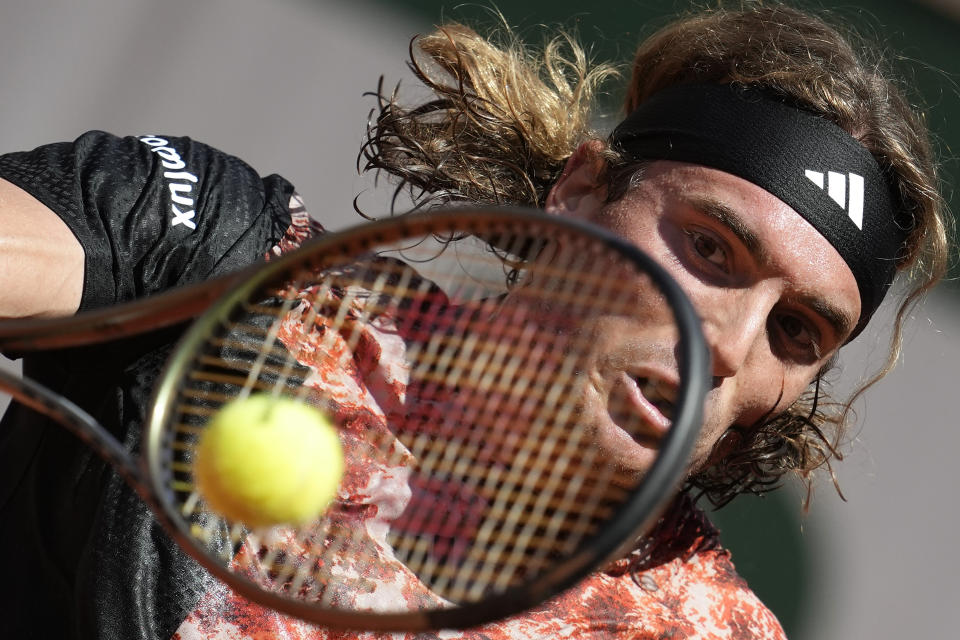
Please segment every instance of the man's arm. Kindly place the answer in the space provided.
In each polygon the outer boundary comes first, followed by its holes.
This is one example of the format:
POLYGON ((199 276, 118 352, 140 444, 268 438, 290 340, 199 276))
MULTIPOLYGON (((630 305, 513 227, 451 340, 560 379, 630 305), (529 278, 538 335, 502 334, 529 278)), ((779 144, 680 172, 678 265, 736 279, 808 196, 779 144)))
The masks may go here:
POLYGON ((80 304, 84 279, 84 252, 79 242, 61 218, 31 195, 8 181, 0 179, 0 317, 17 317, 67 315, 76 312, 80 304))

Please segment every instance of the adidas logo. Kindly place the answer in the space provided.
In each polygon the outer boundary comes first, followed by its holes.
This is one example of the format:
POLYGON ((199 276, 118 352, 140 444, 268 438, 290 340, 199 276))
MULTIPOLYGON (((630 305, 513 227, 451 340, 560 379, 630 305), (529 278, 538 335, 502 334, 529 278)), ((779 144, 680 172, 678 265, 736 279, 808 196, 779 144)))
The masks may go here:
POLYGON ((825 189, 830 197, 843 209, 858 228, 862 230, 863 207, 864 201, 864 180, 862 176, 852 173, 844 174, 832 171, 827 172, 826 176, 821 172, 805 170, 806 177, 821 189, 825 189))

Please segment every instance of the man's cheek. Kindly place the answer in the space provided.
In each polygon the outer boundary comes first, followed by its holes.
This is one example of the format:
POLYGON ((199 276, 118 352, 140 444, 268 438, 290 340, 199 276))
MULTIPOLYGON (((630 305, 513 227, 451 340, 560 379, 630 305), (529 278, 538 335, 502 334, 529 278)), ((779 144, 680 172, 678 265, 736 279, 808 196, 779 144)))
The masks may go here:
POLYGON ((723 456, 717 456, 718 442, 722 448, 724 442, 729 444, 730 439, 723 436, 733 422, 721 409, 716 400, 708 397, 704 410, 704 421, 693 450, 689 465, 691 473, 701 470, 723 456))

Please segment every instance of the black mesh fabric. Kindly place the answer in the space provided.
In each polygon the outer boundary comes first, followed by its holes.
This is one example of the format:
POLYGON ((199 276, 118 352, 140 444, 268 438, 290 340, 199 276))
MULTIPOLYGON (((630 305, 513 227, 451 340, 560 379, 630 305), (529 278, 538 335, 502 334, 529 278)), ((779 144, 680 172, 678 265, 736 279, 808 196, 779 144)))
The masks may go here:
MULTIPOLYGON (((0 638, 170 638, 202 593, 220 586, 172 543, 134 492, 109 468, 64 429, 13 403, 0 426, 0 544, 5 558, 0 567, 0 638)), ((73 141, 0 157, 0 176, 26 190, 60 216, 80 241, 87 255, 82 310, 118 303, 233 270, 257 260, 280 239, 291 221, 287 207, 293 187, 277 175, 263 178, 238 159, 187 138, 153 137, 150 145, 135 137, 122 138, 92 131, 73 141), (179 212, 194 211, 190 223, 176 223, 171 197, 179 196, 179 212)), ((156 378, 182 326, 108 345, 65 350, 24 359, 25 373, 71 398, 95 416, 132 451, 139 450, 140 429, 156 378)))

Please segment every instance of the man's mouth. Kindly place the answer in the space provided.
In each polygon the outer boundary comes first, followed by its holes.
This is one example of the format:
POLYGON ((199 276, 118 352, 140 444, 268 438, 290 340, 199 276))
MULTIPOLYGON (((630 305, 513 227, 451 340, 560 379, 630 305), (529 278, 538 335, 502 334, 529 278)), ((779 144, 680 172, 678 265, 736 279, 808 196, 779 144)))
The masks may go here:
POLYGON ((648 377, 641 376, 632 378, 643 397, 667 420, 672 422, 674 417, 676 396, 676 388, 674 385, 656 377, 648 377))
POLYGON ((669 433, 676 411, 677 392, 678 385, 670 370, 652 366, 634 366, 606 370, 606 376, 597 375, 592 388, 599 393, 592 396, 598 401, 597 430, 597 440, 607 460, 615 461, 625 468, 639 471, 646 470, 656 457, 663 438, 669 433))
POLYGON ((665 376, 658 375, 648 370, 642 372, 633 372, 621 371, 610 390, 608 401, 608 410, 613 421, 636 441, 656 442, 669 431, 675 414, 676 384, 665 376))

